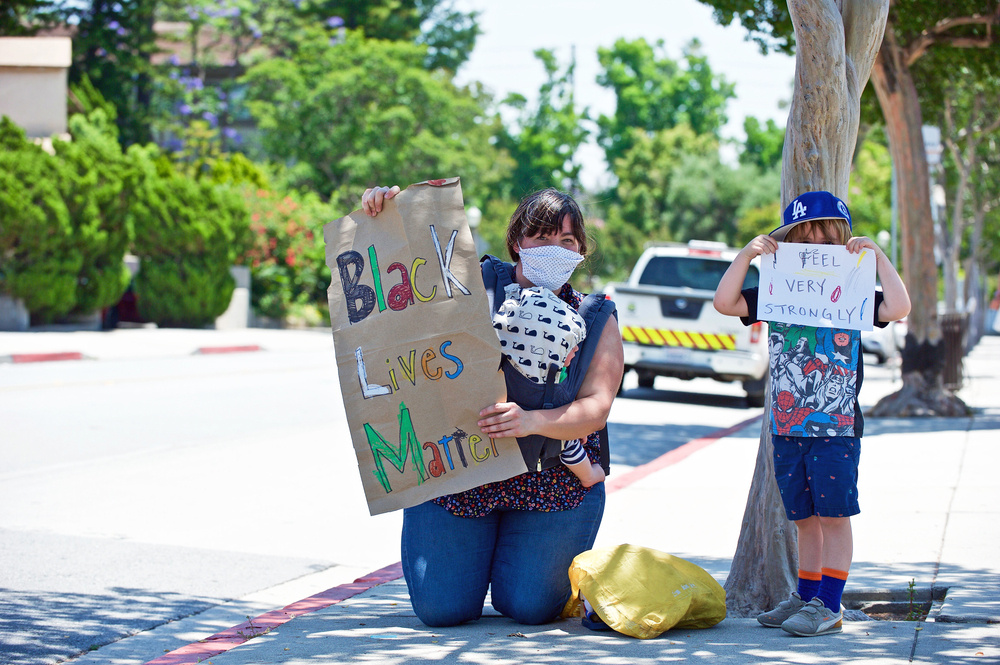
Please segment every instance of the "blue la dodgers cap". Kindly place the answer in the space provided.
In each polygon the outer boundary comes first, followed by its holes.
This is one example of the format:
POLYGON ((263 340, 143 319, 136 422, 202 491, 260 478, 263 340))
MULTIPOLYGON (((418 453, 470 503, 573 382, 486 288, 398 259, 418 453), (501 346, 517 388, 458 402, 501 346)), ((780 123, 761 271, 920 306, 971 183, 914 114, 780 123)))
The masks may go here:
POLYGON ((827 191, 814 191, 802 194, 791 201, 784 211, 782 225, 772 231, 769 235, 779 241, 783 241, 789 230, 800 223, 817 219, 844 219, 851 228, 851 216, 847 206, 843 201, 827 191))

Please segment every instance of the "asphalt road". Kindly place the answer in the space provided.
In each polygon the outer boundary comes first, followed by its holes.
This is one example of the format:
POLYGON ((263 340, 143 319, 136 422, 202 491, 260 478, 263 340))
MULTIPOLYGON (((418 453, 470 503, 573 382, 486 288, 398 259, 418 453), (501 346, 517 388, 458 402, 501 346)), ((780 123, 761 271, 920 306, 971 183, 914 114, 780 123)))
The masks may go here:
MULTIPOLYGON (((0 663, 54 663, 160 625, 272 589, 300 594, 287 603, 397 561, 400 513, 369 517, 348 435, 332 352, 303 351, 239 354, 125 361, 38 363, 0 367, 0 663), (307 591, 287 586, 296 579, 313 584, 333 582, 307 591)), ((611 415, 613 473, 645 463, 686 442, 748 419, 760 411, 746 408, 739 385, 659 379, 655 389, 636 389, 633 375, 611 415)), ((139 663, 160 654, 146 653, 139 663)))

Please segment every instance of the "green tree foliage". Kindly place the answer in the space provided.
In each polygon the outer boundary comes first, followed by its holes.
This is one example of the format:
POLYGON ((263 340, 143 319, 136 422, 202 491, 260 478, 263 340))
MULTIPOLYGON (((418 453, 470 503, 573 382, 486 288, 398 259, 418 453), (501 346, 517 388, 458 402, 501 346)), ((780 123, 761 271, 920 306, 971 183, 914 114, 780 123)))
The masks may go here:
POLYGON ((215 184, 227 184, 238 185, 249 184, 259 187, 268 187, 269 178, 261 167, 240 152, 225 152, 219 139, 219 130, 206 121, 195 121, 183 130, 180 140, 169 154, 171 161, 180 174, 198 180, 206 179, 215 184))
POLYGON ((74 242, 73 224, 59 188, 60 174, 59 162, 27 139, 21 129, 5 116, 0 121, 0 290, 22 301, 36 320, 49 321, 70 311, 76 303, 77 282, 83 263, 83 255, 74 242))
POLYGON ((126 194, 123 186, 127 168, 116 137, 116 127, 100 108, 89 116, 73 115, 69 123, 72 141, 55 140, 53 157, 25 139, 22 131, 5 119, 1 130, 5 162, 0 235, 3 248, 3 290, 22 299, 35 320, 50 321, 72 312, 88 314, 115 303, 126 289, 130 277, 122 259, 132 240, 132 228, 126 214, 126 194))
POLYGON ((679 230, 673 227, 673 214, 668 201, 679 164, 685 155, 695 155, 706 157, 718 153, 718 142, 713 136, 706 134, 698 135, 686 123, 650 134, 639 128, 631 128, 629 142, 632 146, 614 165, 619 178, 616 192, 616 200, 621 202, 620 220, 637 228, 646 238, 663 241, 680 239, 674 234, 679 230))
POLYGON ((70 81, 77 84, 87 77, 102 97, 114 105, 122 144, 144 143, 150 141, 150 109, 153 91, 153 70, 150 59, 157 49, 154 22, 157 0, 90 0, 83 3, 62 1, 61 4, 65 20, 76 25, 73 41, 73 64, 70 70, 70 81))
POLYGON ((737 220, 748 211, 771 205, 780 198, 780 169, 761 171, 755 167, 740 166, 733 168, 722 163, 717 152, 707 155, 685 154, 674 167, 673 183, 667 199, 667 206, 671 213, 670 227, 673 238, 683 241, 694 239, 724 242, 730 245, 736 244, 738 231, 737 220))
POLYGON ((762 171, 781 166, 782 152, 784 141, 784 129, 777 126, 774 120, 770 119, 762 126, 759 120, 754 117, 746 117, 743 126, 746 136, 746 140, 739 155, 740 164, 759 167, 762 171))
POLYGON ((463 12, 455 8, 455 2, 451 0, 443 2, 439 0, 416 0, 420 14, 422 31, 416 42, 427 46, 427 55, 424 66, 431 70, 440 68, 455 72, 466 62, 473 51, 477 39, 481 32, 477 19, 477 12, 463 12))
POLYGON ((928 81, 921 93, 921 106, 927 112, 923 120, 940 128, 943 147, 943 174, 938 172, 935 180, 946 189, 946 203, 939 211, 937 240, 943 260, 944 301, 950 311, 961 311, 967 298, 978 298, 981 274, 991 274, 997 266, 990 254, 1000 249, 993 247, 999 221, 997 210, 1000 205, 1000 185, 997 168, 1000 157, 1000 108, 997 103, 1000 93, 1000 76, 994 70, 977 74, 966 63, 958 62, 949 51, 936 51, 922 60, 925 66, 944 60, 953 65, 954 75, 941 80, 928 81), (960 293, 960 283, 964 281, 966 293, 960 293))
MULTIPOLYGON (((850 197, 848 202, 852 217, 852 231, 854 235, 877 239, 880 231, 891 231, 892 203, 892 167, 886 137, 881 127, 866 132, 864 140, 855 152, 850 179, 849 188, 850 197)), ((887 253, 891 253, 891 246, 882 247, 887 253)))
POLYGON ((696 134, 708 134, 717 137, 720 129, 726 123, 725 106, 734 95, 734 85, 712 71, 706 57, 701 54, 699 41, 694 40, 683 49, 683 65, 667 57, 663 40, 651 45, 643 39, 631 41, 619 39, 611 49, 599 48, 598 58, 603 71, 598 77, 598 83, 614 91, 617 98, 615 115, 599 117, 599 143, 605 150, 607 162, 614 168, 617 159, 630 150, 638 136, 633 130, 640 130, 648 134, 687 123, 696 134))
POLYGON ((256 141, 245 142, 240 130, 246 130, 251 118, 243 102, 243 86, 236 79, 250 67, 265 60, 293 58, 302 45, 314 42, 341 43, 350 29, 362 32, 367 38, 423 45, 422 66, 429 71, 440 69, 454 72, 470 56, 479 32, 475 14, 456 10, 454 0, 317 0, 298 2, 259 2, 255 0, 160 0, 156 17, 177 26, 170 34, 176 54, 160 67, 157 79, 154 130, 158 141, 165 146, 180 138, 191 121, 204 120, 222 131, 217 140, 229 150, 257 151, 256 141))
POLYGON ((68 122, 72 141, 54 141, 54 148, 61 167, 59 185, 73 227, 74 245, 82 256, 74 310, 86 315, 118 302, 128 285, 131 275, 122 260, 133 239, 133 230, 127 214, 128 195, 124 188, 127 166, 117 139, 117 130, 103 110, 98 109, 89 116, 78 114, 72 116, 68 122))
POLYGON ((212 323, 229 305, 234 287, 229 268, 249 249, 250 239, 247 224, 247 209, 238 192, 229 187, 214 185, 206 179, 194 180, 179 174, 154 146, 132 146, 127 153, 133 167, 130 173, 130 212, 135 230, 134 252, 140 257, 140 270, 135 283, 139 311, 143 318, 164 326, 185 326, 198 327, 212 323))
POLYGON ((409 182, 461 174, 466 193, 497 182, 507 167, 490 141, 494 127, 484 115, 482 98, 473 90, 456 88, 448 78, 422 68, 425 48, 405 43, 363 39, 357 32, 348 32, 344 42, 332 45, 317 39, 303 45, 293 57, 262 62, 246 74, 249 104, 261 130, 264 149, 275 158, 291 165, 287 171, 294 186, 307 187, 337 202, 337 209, 349 210, 357 205, 359 193, 372 183, 409 182))
POLYGON ((743 247, 755 237, 759 235, 768 233, 780 225, 782 212, 779 198, 776 194, 773 201, 764 205, 747 209, 737 220, 734 247, 743 247))
POLYGON ((320 17, 307 11, 302 2, 256 2, 252 0, 160 0, 157 9, 157 18, 181 27, 172 31, 170 39, 183 44, 184 60, 194 68, 188 74, 202 76, 205 67, 219 67, 248 66, 256 58, 266 57, 270 54, 281 57, 294 51, 300 31, 312 29, 322 30, 326 16, 320 17))
MULTIPOLYGON (((880 231, 889 230, 891 223, 891 166, 884 132, 878 127, 867 132, 855 155, 850 181, 850 205, 854 234, 877 238, 880 231)), ((757 235, 768 233, 782 223, 778 189, 780 185, 780 154, 777 161, 766 169, 758 171, 761 179, 751 187, 751 192, 744 201, 737 215, 736 234, 730 241, 735 247, 743 246, 757 235)), ((776 130, 770 135, 780 141, 783 132, 776 130)), ((883 248, 888 252, 890 247, 883 248)))
POLYGON ((482 218, 476 233, 486 246, 484 252, 492 254, 506 261, 510 260, 506 247, 506 233, 510 218, 518 204, 518 199, 497 195, 493 195, 486 199, 482 208, 482 218))
POLYGON ((575 63, 571 62, 561 74, 555 55, 550 50, 540 49, 533 52, 545 68, 546 78, 539 91, 537 107, 529 109, 526 98, 519 94, 509 95, 504 104, 518 111, 519 116, 510 127, 501 128, 497 137, 497 146, 510 154, 516 165, 505 189, 508 194, 517 197, 548 187, 571 191, 580 189, 580 164, 574 159, 580 146, 587 138, 588 132, 583 124, 589 119, 586 109, 578 110, 574 100, 573 79, 575 63))
POLYGON ((620 281, 625 279, 641 253, 647 239, 637 227, 621 218, 622 209, 618 206, 609 206, 605 218, 596 222, 592 219, 588 220, 593 248, 591 254, 581 267, 588 275, 591 282, 602 281, 620 281))
POLYGON ((683 124, 651 135, 635 129, 634 145, 615 165, 620 176, 615 194, 616 203, 608 208, 603 227, 597 232, 600 257, 595 273, 614 279, 622 276, 638 257, 646 240, 685 242, 692 239, 720 241, 729 244, 740 242, 745 231, 742 220, 749 217, 753 231, 747 239, 776 227, 781 172, 777 167, 763 170, 755 166, 732 166, 721 162, 718 140, 707 134, 698 135, 688 126, 683 124))
POLYGON ((360 29, 369 38, 413 43, 427 46, 424 67, 431 70, 442 68, 454 72, 467 60, 481 31, 476 20, 477 12, 464 12, 456 8, 454 0, 314 0, 309 3, 302 3, 300 11, 309 22, 324 23, 333 28, 343 27, 350 30, 360 29))
POLYGON ((56 4, 54 0, 4 0, 0 5, 0 36, 30 36, 35 34, 42 28, 52 24, 57 20, 56 4))
POLYGON ((756 117, 746 117, 743 126, 747 138, 739 151, 739 163, 745 168, 741 170, 744 177, 756 171, 760 176, 759 182, 745 180, 753 194, 740 206, 734 229, 730 229, 726 235, 727 240, 733 247, 741 247, 758 235, 768 233, 780 224, 781 215, 780 204, 780 173, 785 131, 770 119, 762 125, 756 117))

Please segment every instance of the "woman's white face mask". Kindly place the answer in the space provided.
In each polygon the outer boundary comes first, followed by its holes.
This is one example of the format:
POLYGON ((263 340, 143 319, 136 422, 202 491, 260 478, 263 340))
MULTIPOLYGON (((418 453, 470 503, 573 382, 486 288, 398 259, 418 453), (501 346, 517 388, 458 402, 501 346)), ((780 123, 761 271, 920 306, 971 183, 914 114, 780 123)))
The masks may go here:
POLYGON ((558 291, 569 280, 577 265, 584 260, 583 256, 572 250, 556 245, 547 245, 523 248, 518 243, 518 249, 523 277, 535 285, 546 288, 554 292, 558 291))

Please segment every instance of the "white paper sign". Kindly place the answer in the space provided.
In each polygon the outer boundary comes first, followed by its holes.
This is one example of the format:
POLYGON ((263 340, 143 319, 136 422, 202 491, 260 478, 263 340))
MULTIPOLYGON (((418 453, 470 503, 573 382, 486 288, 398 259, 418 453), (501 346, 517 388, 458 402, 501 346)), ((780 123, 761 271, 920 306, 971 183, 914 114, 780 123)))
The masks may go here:
POLYGON ((858 330, 872 330, 875 285, 876 259, 874 250, 863 249, 859 254, 850 254, 844 246, 778 242, 778 252, 761 257, 760 282, 757 317, 761 321, 774 321, 819 327, 831 327, 858 330))

